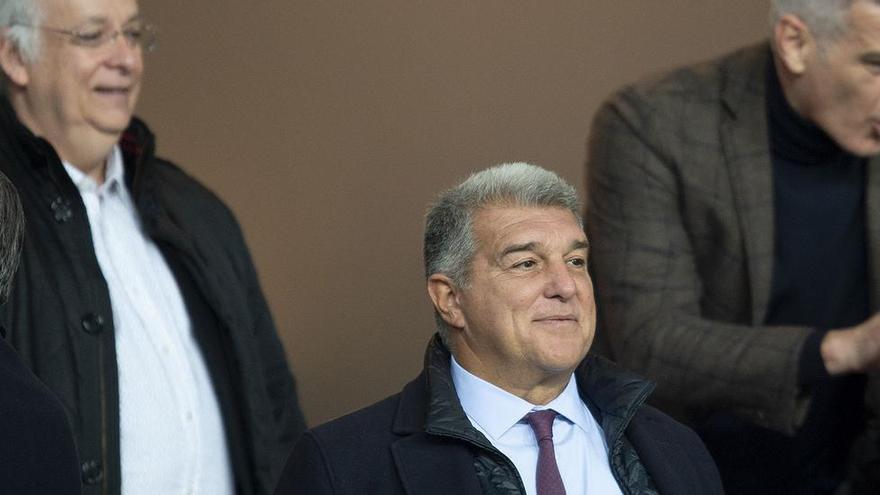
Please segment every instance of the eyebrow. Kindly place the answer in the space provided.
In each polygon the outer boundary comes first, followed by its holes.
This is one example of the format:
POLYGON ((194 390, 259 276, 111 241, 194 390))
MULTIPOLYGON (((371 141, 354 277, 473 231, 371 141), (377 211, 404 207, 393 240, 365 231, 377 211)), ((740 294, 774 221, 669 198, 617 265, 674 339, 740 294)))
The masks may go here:
MULTIPOLYGON (((501 253, 501 258, 513 253, 527 251, 535 251, 538 244, 535 242, 529 242, 525 243, 512 245, 504 249, 501 253)), ((589 250, 589 242, 586 240, 576 240, 570 246, 569 251, 573 251, 583 249, 589 250)))
POLYGON ((585 239, 586 240, 582 240, 574 241, 571 246, 570 251, 573 251, 582 249, 589 250, 589 241, 585 239))
MULTIPOLYGON (((110 19, 105 16, 91 16, 82 22, 81 24, 100 23, 109 23, 110 19)), ((138 12, 129 17, 128 19, 123 22, 123 25, 128 24, 135 21, 143 19, 143 15, 138 12)))
POLYGON ((534 251, 537 244, 536 242, 527 242, 529 243, 515 244, 507 247, 501 252, 501 256, 504 257, 510 254, 518 252, 527 251, 534 251))

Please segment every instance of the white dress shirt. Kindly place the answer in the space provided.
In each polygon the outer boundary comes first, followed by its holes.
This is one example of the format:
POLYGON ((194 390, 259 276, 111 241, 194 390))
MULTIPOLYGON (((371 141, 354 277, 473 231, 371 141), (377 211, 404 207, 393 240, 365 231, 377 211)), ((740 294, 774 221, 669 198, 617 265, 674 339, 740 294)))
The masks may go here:
POLYGON ((553 425, 553 440, 556 459, 567 495, 613 495, 621 492, 610 470, 608 451, 601 428, 579 396, 575 379, 573 375, 563 392, 555 399, 546 405, 536 406, 472 374, 463 368, 452 357, 452 377, 459 400, 470 422, 500 451, 511 460, 521 476, 527 494, 536 495, 536 473, 539 448, 531 426, 524 420, 525 415, 534 410, 554 409, 558 414, 553 425))
POLYGON ((64 163, 65 170, 79 190, 88 215, 95 254, 108 287, 112 306, 118 371, 120 428, 121 483, 123 495, 233 495, 234 482, 219 405, 201 352, 195 341, 185 303, 175 279, 157 246, 143 231, 132 199, 124 182, 124 166, 118 145, 107 159, 105 181, 100 185, 69 163, 64 163))

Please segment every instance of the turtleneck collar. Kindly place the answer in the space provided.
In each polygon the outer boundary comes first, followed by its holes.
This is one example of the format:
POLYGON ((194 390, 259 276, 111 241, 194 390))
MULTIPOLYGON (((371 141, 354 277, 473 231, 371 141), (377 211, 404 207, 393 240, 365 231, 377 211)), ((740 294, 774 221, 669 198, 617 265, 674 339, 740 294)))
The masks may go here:
POLYGON ((775 68, 772 56, 767 65, 767 113, 769 128, 771 151, 774 157, 805 165, 817 165, 829 163, 838 163, 842 159, 846 161, 856 157, 845 151, 817 125, 798 114, 791 106, 785 96, 775 68))

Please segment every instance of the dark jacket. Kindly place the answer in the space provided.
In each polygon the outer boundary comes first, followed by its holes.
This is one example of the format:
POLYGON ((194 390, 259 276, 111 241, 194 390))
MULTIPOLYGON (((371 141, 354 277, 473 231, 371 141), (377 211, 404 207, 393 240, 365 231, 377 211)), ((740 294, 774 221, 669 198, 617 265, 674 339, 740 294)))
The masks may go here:
POLYGON ((0 339, 0 492, 19 495, 76 495, 80 493, 79 464, 73 437, 64 409, 56 397, 31 373, 8 343, 0 339))
MULTIPOLYGON (((812 399, 798 379, 804 344, 816 329, 803 326, 765 326, 772 293, 776 238, 773 166, 768 130, 766 84, 771 52, 768 42, 761 42, 710 61, 664 73, 619 90, 600 108, 592 126, 587 164, 587 229, 591 244, 591 270, 596 289, 600 328, 618 362, 657 382, 657 403, 680 419, 699 425, 715 412, 731 413, 749 424, 791 435, 801 428, 812 399)), ((880 156, 873 156, 865 167, 865 228, 870 308, 880 308, 880 156)), ((868 476, 871 494, 880 483, 880 375, 870 374, 865 396, 869 424, 850 460, 859 477, 868 476)))
MULTIPOLYGON (((457 495, 526 495, 520 477, 513 464, 471 425, 460 405, 450 374, 450 354, 435 336, 426 353, 424 371, 399 393, 364 409, 308 431, 300 440, 289 458, 275 495, 367 494, 457 495)), ((603 429, 608 447, 611 469, 624 494, 722 494, 719 476, 711 458, 695 433, 653 408, 642 405, 654 386, 620 370, 603 358, 588 356, 576 371, 580 394, 603 429)))
MULTIPOLYGON (((252 495, 271 493, 288 451, 304 427, 293 380, 240 229, 228 208, 213 194, 173 164, 154 156, 154 137, 143 123, 135 118, 120 140, 127 182, 146 232, 162 251, 180 285, 221 406, 238 492, 252 495)), ((119 401, 112 309, 108 290, 94 252, 88 218, 78 190, 70 180, 53 148, 19 123, 7 99, 0 99, 0 168, 17 187, 28 222, 20 267, 9 302, 0 311, 0 323, 10 331, 7 337, 36 375, 58 395, 71 418, 81 461, 81 474, 85 494, 118 494, 120 490, 119 401)))

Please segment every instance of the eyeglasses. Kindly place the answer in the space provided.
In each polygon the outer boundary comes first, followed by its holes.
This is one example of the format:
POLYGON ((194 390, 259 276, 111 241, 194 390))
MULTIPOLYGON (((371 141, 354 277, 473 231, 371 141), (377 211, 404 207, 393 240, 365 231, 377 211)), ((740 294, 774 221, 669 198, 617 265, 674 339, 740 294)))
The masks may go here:
POLYGON ((72 44, 88 48, 99 48, 115 41, 120 34, 131 48, 139 47, 146 52, 152 52, 157 46, 157 36, 155 27, 150 23, 140 20, 136 20, 127 24, 120 29, 111 29, 109 25, 98 23, 91 23, 71 30, 39 25, 14 24, 19 26, 42 30, 62 35, 67 36, 72 44))

